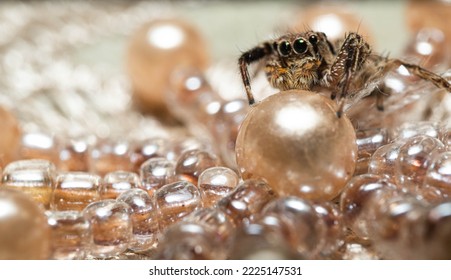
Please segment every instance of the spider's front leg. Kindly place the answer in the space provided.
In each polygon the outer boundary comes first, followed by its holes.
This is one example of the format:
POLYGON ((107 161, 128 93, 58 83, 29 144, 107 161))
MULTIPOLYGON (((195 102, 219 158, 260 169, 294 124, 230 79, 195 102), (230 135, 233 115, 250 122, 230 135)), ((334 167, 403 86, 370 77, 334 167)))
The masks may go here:
POLYGON ((339 103, 337 114, 340 117, 343 112, 344 103, 344 99, 346 96, 355 73, 360 70, 363 64, 371 53, 371 48, 365 41, 362 36, 356 33, 349 33, 346 37, 334 61, 329 69, 324 76, 323 83, 332 90, 331 98, 335 100, 336 96, 339 103))
POLYGON ((260 46, 258 46, 246 52, 241 55, 238 61, 239 66, 242 80, 245 88, 249 103, 249 105, 253 105, 255 102, 254 96, 253 96, 250 83, 250 78, 248 69, 248 65, 252 63, 260 60, 266 56, 272 54, 272 48, 269 43, 265 43, 260 46))

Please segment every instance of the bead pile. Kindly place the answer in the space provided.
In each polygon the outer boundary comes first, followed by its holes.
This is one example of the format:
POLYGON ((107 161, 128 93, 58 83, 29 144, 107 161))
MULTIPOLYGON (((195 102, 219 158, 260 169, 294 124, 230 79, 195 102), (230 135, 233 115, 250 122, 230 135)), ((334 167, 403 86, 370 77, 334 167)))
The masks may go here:
MULTIPOLYGON (((11 106, 18 101, 13 98, 0 107, 0 259, 366 259, 451 259, 451 143, 447 124, 451 111, 448 94, 413 81, 411 76, 395 72, 384 81, 389 86, 398 83, 394 95, 387 99, 386 110, 379 113, 371 96, 351 107, 341 119, 335 118, 334 102, 318 94, 300 91, 276 93, 250 109, 244 99, 228 99, 214 87, 214 80, 206 70, 207 58, 201 37, 187 22, 158 19, 145 24, 132 36, 128 51, 129 74, 133 76, 130 87, 119 85, 107 99, 117 97, 120 101, 106 101, 108 105, 102 112, 99 100, 90 101, 102 117, 125 119, 116 123, 110 120, 108 129, 94 129, 102 120, 98 115, 83 133, 48 133, 50 125, 37 130, 42 120, 30 123, 37 113, 27 113, 11 106), (127 94, 139 104, 135 107, 128 106, 116 116, 113 109, 127 94), (140 106, 152 111, 165 121, 137 112, 140 106), (159 77, 154 86, 146 79, 149 72, 159 77), (164 122, 169 118, 172 123, 176 117, 183 125, 164 122), (188 38, 189 44, 177 42, 177 38, 188 38), (172 33, 169 42, 162 34, 172 33)), ((434 39, 439 26, 425 26, 437 31, 416 30, 420 41, 434 39)), ((447 70, 451 64, 448 56, 429 66, 447 70)), ((80 96, 73 88, 71 103, 77 101, 80 96)), ((34 66, 49 67, 48 61, 37 61, 34 66)), ((103 87, 93 85, 99 92, 108 91, 103 87)), ((416 56, 410 47, 405 53, 416 56)), ((3 90, 9 83, 0 80, 3 90)), ((56 99, 59 109, 65 102, 56 99)), ((139 14, 139 9, 132 10, 131 15, 139 14)), ((61 83, 52 90, 61 90, 61 83)))

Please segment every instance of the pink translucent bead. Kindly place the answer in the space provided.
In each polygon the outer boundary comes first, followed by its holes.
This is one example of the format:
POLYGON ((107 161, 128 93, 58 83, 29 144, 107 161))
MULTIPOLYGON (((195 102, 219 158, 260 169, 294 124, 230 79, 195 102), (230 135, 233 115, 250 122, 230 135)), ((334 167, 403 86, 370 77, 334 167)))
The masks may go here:
POLYGON ((155 205, 157 209, 160 221, 159 224, 160 230, 163 231, 166 227, 179 221, 192 212, 202 207, 202 202, 201 195, 197 187, 191 183, 186 181, 180 181, 174 183, 168 184, 157 190, 154 195, 155 205))
POLYGON ((401 147, 404 143, 404 141, 396 141, 383 146, 377 149, 371 157, 368 166, 368 173, 380 175, 390 178, 393 178, 395 171, 395 163, 398 159, 399 151, 401 147))
POLYGON ((445 195, 448 197, 451 196, 451 152, 445 152, 436 156, 433 160, 428 169, 423 183, 423 187, 434 187, 438 189, 445 195))
POLYGON ((343 214, 343 218, 345 223, 358 237, 366 239, 369 238, 370 229, 369 228, 374 221, 371 215, 371 208, 370 206, 372 197, 378 192, 383 192, 389 190, 396 191, 396 186, 380 175, 370 174, 365 174, 363 175, 355 176, 349 181, 341 195, 340 200, 340 207, 343 214))
POLYGON ((50 204, 52 190, 56 172, 54 164, 46 160, 34 159, 36 160, 24 160, 12 162, 5 167, 3 171, 2 181, 2 185, 0 188, 14 189, 26 193, 45 208, 48 209, 50 204))
POLYGON ((97 143, 92 149, 90 155, 90 172, 95 173, 101 176, 105 176, 107 173, 118 170, 129 171, 133 171, 133 165, 131 161, 131 149, 129 143, 122 141, 102 140, 97 143))
POLYGON ((355 173, 353 174, 364 174, 368 172, 368 165, 374 152, 379 148, 384 145, 388 143, 388 134, 386 129, 376 128, 371 128, 373 129, 356 130, 356 141, 358 149, 358 154, 355 173))
POLYGON ((204 207, 210 207, 216 204, 221 198, 225 196, 233 190, 237 185, 239 181, 239 178, 235 171, 229 168, 225 167, 212 167, 203 171, 200 175, 198 181, 198 186, 201 192, 203 201, 204 207))
POLYGON ((61 147, 59 152, 59 156, 58 169, 62 171, 78 171, 87 172, 89 169, 89 149, 91 145, 91 141, 88 139, 70 139, 63 143, 61 147))
POLYGON ((282 235, 275 233, 271 228, 263 224, 251 223, 239 228, 232 244, 229 250, 229 255, 228 259, 237 260, 290 260, 303 259, 303 256, 298 253, 295 249, 288 244, 282 235))
POLYGON ((224 259, 225 255, 223 244, 221 244, 220 239, 216 238, 213 232, 199 224, 185 221, 170 226, 165 232, 161 241, 158 246, 156 257, 158 259, 173 260, 205 260, 224 259))
POLYGON ((141 189, 132 189, 124 192, 116 199, 127 204, 131 207, 130 215, 133 227, 133 234, 128 248, 135 252, 140 252, 148 250, 152 248, 156 245, 159 232, 157 211, 155 207, 154 202, 148 193, 141 189))
POLYGON ((48 223, 51 229, 52 241, 52 259, 62 259, 66 260, 73 259, 83 259, 87 256, 88 247, 91 241, 92 235, 90 224, 88 220, 78 211, 47 211, 48 223))
POLYGON ((115 199, 122 193, 126 191, 134 188, 138 188, 140 185, 140 180, 139 176, 135 173, 126 171, 114 171, 106 174, 103 180, 103 190, 101 196, 102 199, 115 199))
POLYGON ((82 172, 70 172, 59 174, 56 179, 51 201, 51 209, 55 211, 62 211, 73 210, 80 211, 84 209, 87 205, 100 199, 102 191, 102 182, 101 177, 93 174, 82 172))
POLYGON ((56 138, 52 134, 43 132, 27 132, 22 135, 21 144, 19 155, 21 159, 40 159, 47 160, 57 165, 59 157, 58 154, 59 148, 59 144, 56 138))
POLYGON ((425 135, 419 135, 409 139, 404 145, 400 147, 398 158, 395 163, 395 179, 399 187, 404 190, 415 192, 418 187, 422 185, 428 169, 432 161, 434 156, 444 151, 444 145, 438 139, 425 135))
POLYGON ((264 206, 277 196, 267 183, 261 180, 253 179, 242 181, 231 193, 219 200, 217 207, 227 215, 236 226, 249 223, 256 220, 264 206))
POLYGON ((83 211, 83 215, 91 224, 93 238, 89 248, 90 255, 95 258, 109 258, 118 255, 126 250, 132 237, 132 229, 133 231, 132 220, 130 217, 130 207, 124 202, 113 200, 101 200, 103 201, 94 202, 88 205, 83 211))
POLYGON ((156 157, 148 160, 143 163, 140 168, 139 174, 142 185, 141 187, 146 190, 151 194, 163 186, 170 183, 174 181, 175 173, 175 166, 173 162, 164 158, 160 157, 156 157))
POLYGON ((197 150, 190 150, 182 154, 177 161, 175 169, 176 174, 185 176, 189 180, 197 183, 198 178, 202 172, 208 168, 218 166, 219 164, 219 159, 212 153, 207 151, 197 150))
POLYGON ((325 244, 325 235, 326 231, 325 224, 311 203, 305 200, 294 197, 285 197, 271 201, 264 207, 260 223, 270 228, 274 231, 279 233, 289 244, 293 248, 302 255, 308 258, 312 258, 318 254, 323 248, 325 244))

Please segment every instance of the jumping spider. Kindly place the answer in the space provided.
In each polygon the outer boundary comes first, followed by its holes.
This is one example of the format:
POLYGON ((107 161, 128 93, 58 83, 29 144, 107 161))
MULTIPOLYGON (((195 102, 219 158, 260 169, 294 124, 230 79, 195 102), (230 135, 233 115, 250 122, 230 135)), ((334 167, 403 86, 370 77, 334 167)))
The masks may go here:
POLYGON ((383 78, 390 71, 402 65, 411 73, 422 79, 429 81, 438 87, 451 92, 451 84, 443 78, 417 65, 407 63, 398 59, 394 59, 372 54, 371 48, 361 35, 354 33, 347 34, 337 53, 336 48, 327 38, 325 34, 321 32, 308 31, 301 33, 284 35, 277 39, 264 42, 260 45, 242 54, 239 60, 240 71, 250 106, 255 103, 251 88, 248 67, 251 63, 259 61, 265 62, 265 72, 269 82, 272 86, 280 90, 299 89, 308 90, 325 89, 331 92, 331 98, 338 100, 338 110, 336 114, 340 117, 343 112, 345 97, 358 94, 368 87, 376 96, 376 103, 379 110, 383 110, 383 95, 381 91, 375 90, 383 78))

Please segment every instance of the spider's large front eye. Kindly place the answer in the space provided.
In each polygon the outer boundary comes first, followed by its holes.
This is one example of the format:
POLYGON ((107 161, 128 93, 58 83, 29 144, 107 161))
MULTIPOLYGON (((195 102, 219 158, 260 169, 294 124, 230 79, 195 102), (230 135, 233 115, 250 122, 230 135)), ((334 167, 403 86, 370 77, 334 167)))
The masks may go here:
POLYGON ((294 51, 298 54, 302 54, 306 52, 308 48, 307 43, 304 39, 300 38, 294 41, 293 46, 294 51))
POLYGON ((287 41, 283 41, 278 44, 278 51, 281 56, 288 56, 291 52, 291 46, 289 42, 287 41))
POLYGON ((311 35, 309 38, 309 42, 312 44, 316 44, 318 41, 318 37, 315 35, 311 35))

